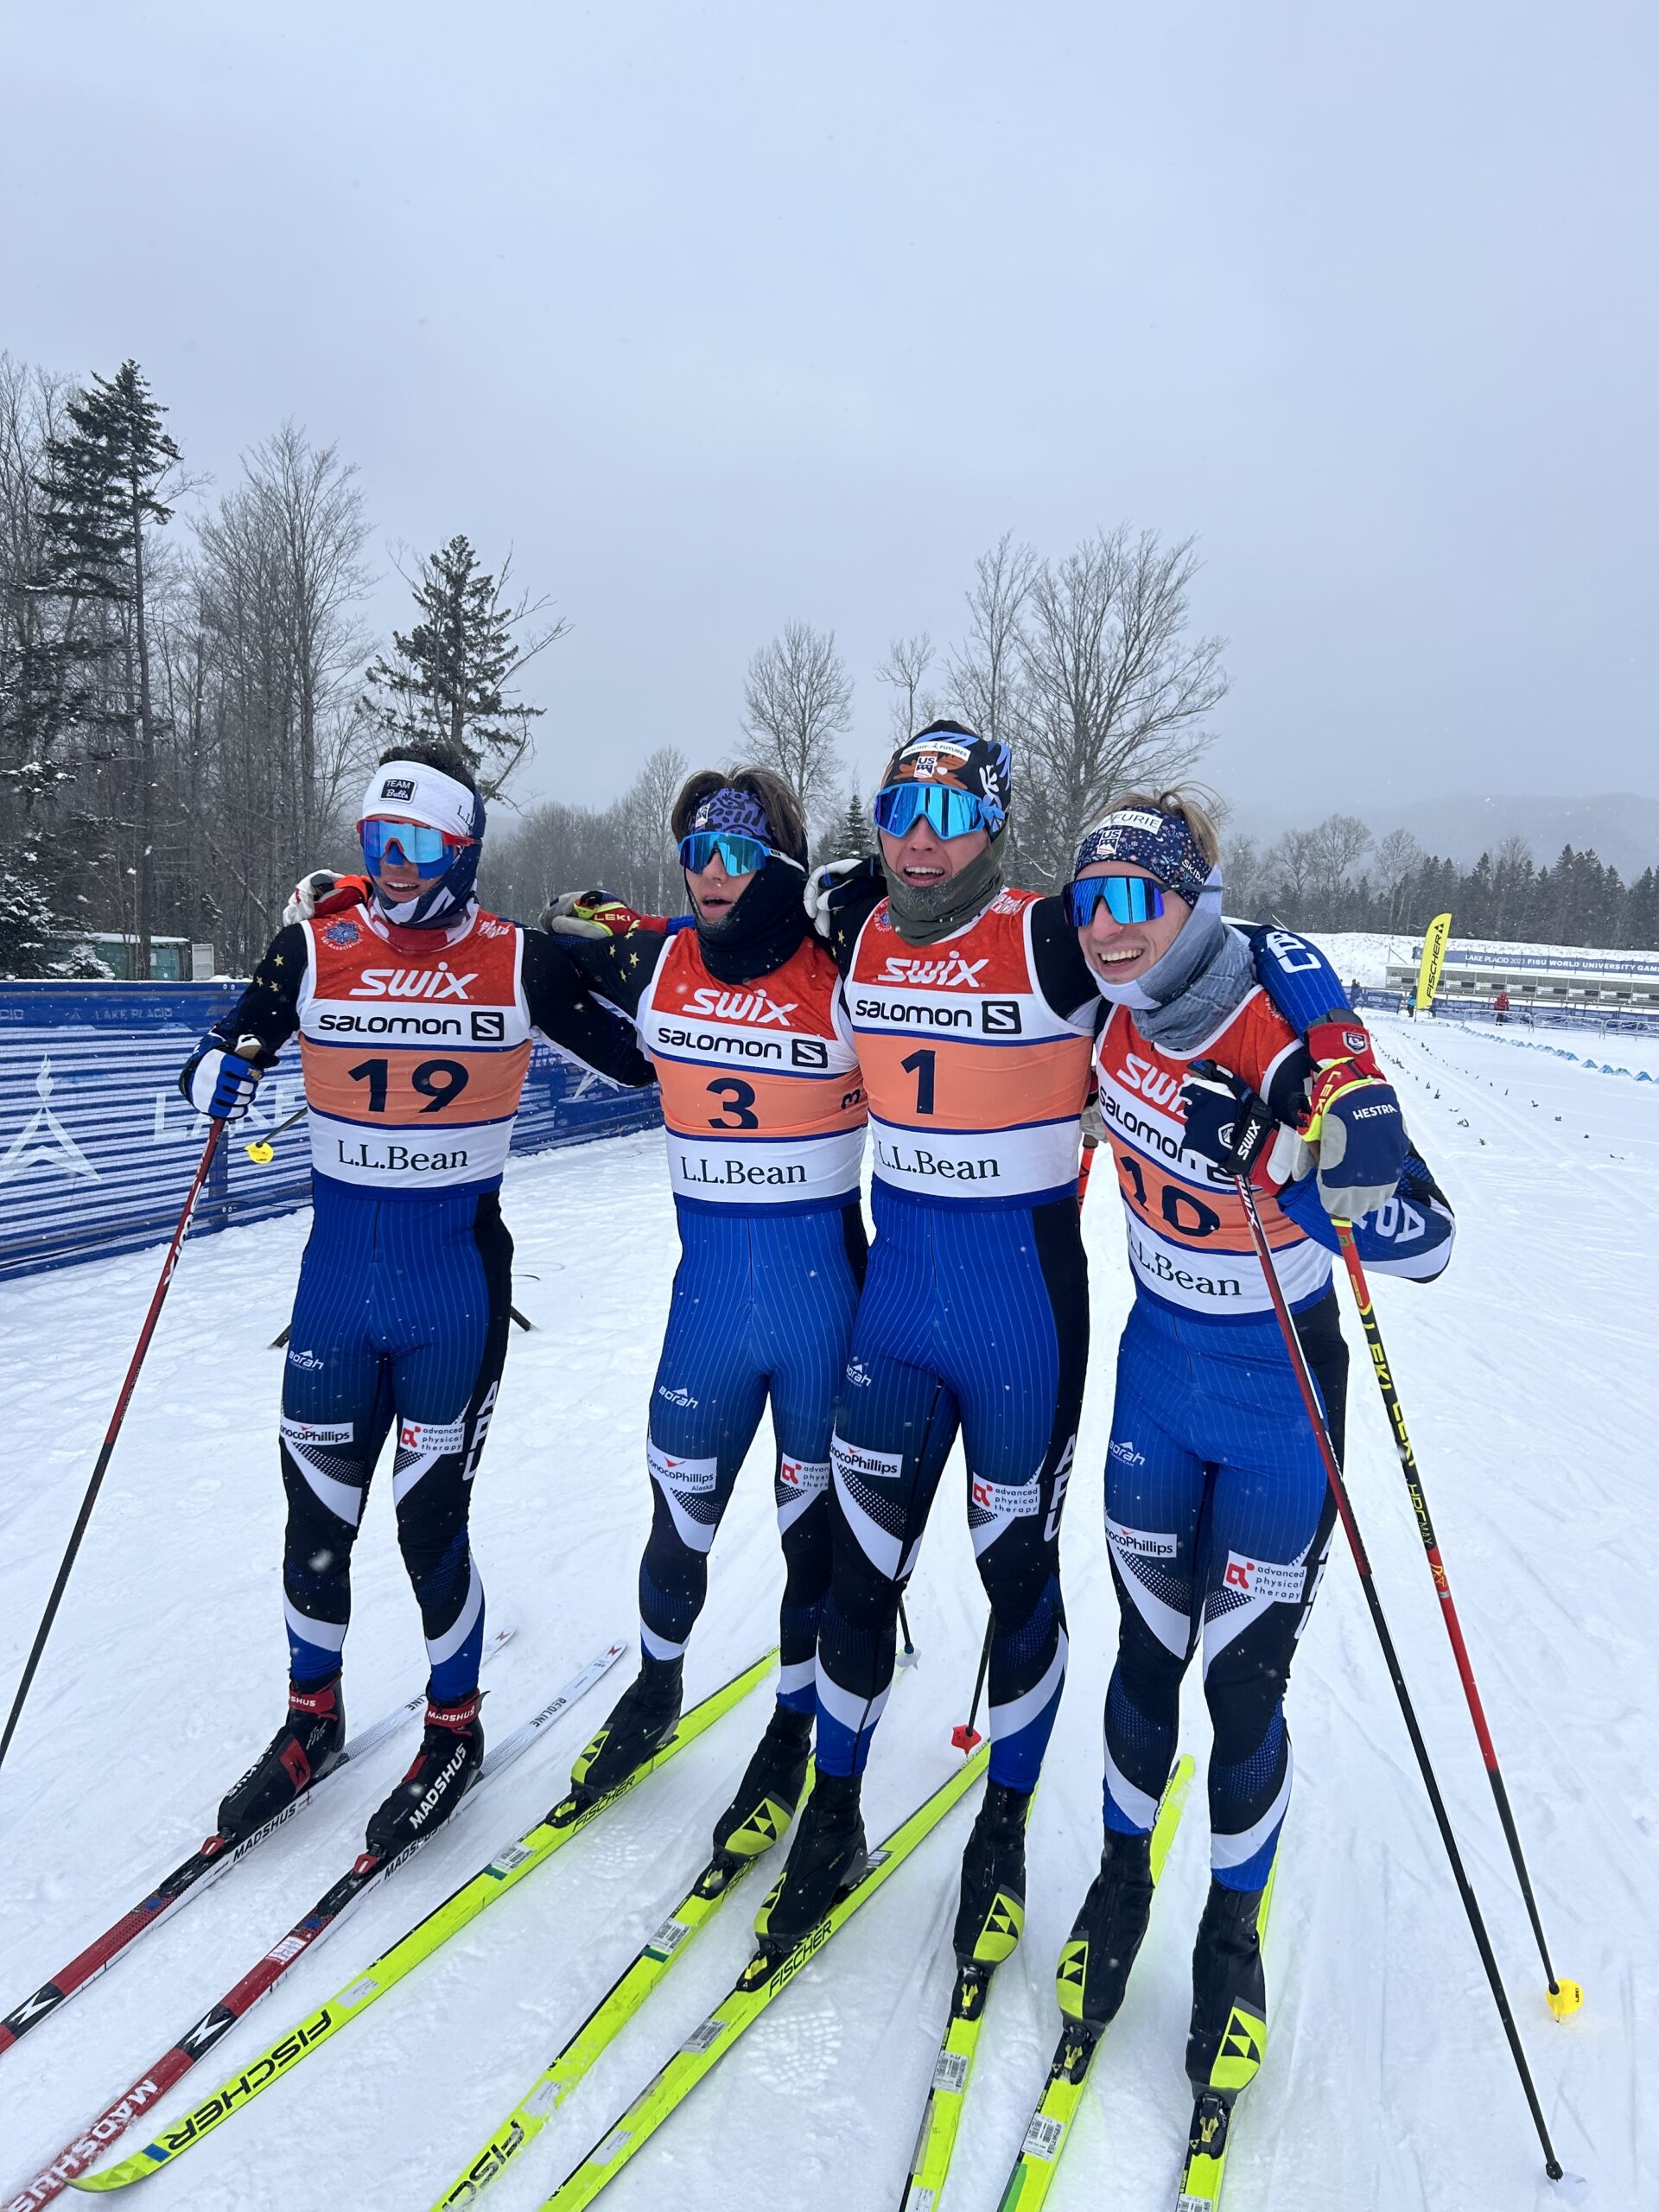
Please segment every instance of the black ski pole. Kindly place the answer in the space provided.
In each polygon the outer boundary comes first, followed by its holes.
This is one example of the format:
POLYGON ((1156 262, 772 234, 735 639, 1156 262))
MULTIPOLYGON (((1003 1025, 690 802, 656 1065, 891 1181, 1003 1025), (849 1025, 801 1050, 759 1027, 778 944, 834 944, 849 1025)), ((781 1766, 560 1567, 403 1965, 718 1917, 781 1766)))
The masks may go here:
POLYGON ((950 1739, 952 1746, 966 1755, 971 1754, 982 1739, 976 1726, 977 1714, 986 1682, 995 1623, 995 1616, 988 1619, 969 1719, 965 1724, 958 1724, 953 1728, 950 1739))
POLYGON ((1544 2155, 1546 2173, 1552 2181, 1562 2180, 1564 2171, 1554 2150, 1545 2119, 1476 1895, 1465 1870, 1376 1589, 1372 1568, 1298 1336, 1277 1275, 1271 1250, 1248 1178, 1236 1176, 1235 1181, 1296 1381, 1359 1575, 1361 1584, 1405 1724, 1544 2155))
MULTIPOLYGON (((192 1216, 207 1177, 226 1123, 217 1119, 211 1123, 207 1141, 181 1210, 105 1438, 14 1699, 0 1745, 0 1766, 4 1762, 72 1573, 160 1314, 192 1216)), ((250 1058, 258 1051, 257 1039, 242 1039, 238 1049, 248 1048, 250 1058)))
POLYGON ((1540 1911, 1463 1634, 1462 1628, 1416 1463, 1411 1440, 1351 1225, 1338 1224, 1338 1239, 1381 1395, 1393 1429, 1397 1452, 1497 1810, 1547 1977, 1548 2005, 1556 2018, 1562 2020, 1583 2004, 1582 1986, 1573 1980, 1559 1980, 1553 1967, 1540 1911))

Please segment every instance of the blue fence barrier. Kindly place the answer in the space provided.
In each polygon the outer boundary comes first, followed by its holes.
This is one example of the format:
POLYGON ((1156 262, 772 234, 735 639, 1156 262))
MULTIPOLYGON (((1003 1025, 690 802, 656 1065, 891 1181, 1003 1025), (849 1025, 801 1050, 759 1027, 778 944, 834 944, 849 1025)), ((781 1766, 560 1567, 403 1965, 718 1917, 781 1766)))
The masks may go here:
MULTIPOLYGON (((207 1125, 177 1092, 176 1073, 194 1039, 237 1001, 237 988, 217 984, 145 984, 0 982, 0 1281, 142 1248, 170 1235, 206 1140, 207 1125)), ((260 1088, 257 1107, 220 1146, 191 1234, 207 1233, 296 1209, 309 1202, 308 1141, 303 1121, 272 1141, 270 1165, 252 1162, 245 1149, 302 1104, 297 1051, 291 1047, 260 1088)), ((628 1090, 573 1062, 537 1038, 513 1143, 514 1153, 534 1152, 651 1127, 661 1119, 657 1090, 628 1090)))
MULTIPOLYGON (((1507 1030, 1561 1029, 1592 1033, 1659 1038, 1659 1013, 1535 1005, 1514 1001, 1503 1025, 1507 1030)), ((1461 1023, 1497 1024, 1497 1014, 1490 1003, 1450 997, 1437 1000, 1427 1016, 1461 1023)), ((1353 995, 1357 1010, 1405 1011, 1404 1001, 1399 990, 1365 987, 1353 995)))

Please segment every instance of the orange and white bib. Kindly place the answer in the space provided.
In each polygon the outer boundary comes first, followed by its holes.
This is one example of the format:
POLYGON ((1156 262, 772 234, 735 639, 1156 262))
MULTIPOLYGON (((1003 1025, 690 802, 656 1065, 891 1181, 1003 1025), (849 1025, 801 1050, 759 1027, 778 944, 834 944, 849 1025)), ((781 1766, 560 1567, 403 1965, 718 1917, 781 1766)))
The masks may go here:
POLYGON ((898 933, 884 900, 861 931, 841 1001, 869 1094, 874 1175, 887 1188, 929 1200, 1032 1205, 1076 1193, 1081 1121, 1089 1082, 1094 1007, 1070 1019, 1053 1010, 1037 987, 1029 918, 1040 894, 1007 889, 969 925, 931 947, 914 948, 898 933))
MULTIPOLYGON (((1245 1079, 1261 1095, 1269 1095, 1279 1065, 1300 1043, 1264 991, 1256 987, 1211 1037, 1185 1054, 1163 1051, 1141 1036, 1128 1009, 1114 1007, 1101 1037, 1098 1052, 1099 1108, 1127 1213, 1128 1255, 1138 1288, 1185 1313, 1218 1318, 1263 1315, 1272 1311, 1269 1291, 1253 1247, 1244 1209, 1230 1177, 1208 1160, 1185 1148, 1182 1090, 1195 1059, 1210 1058, 1245 1079)), ((1329 1253, 1303 1233, 1280 1207, 1264 1155, 1253 1172, 1251 1184, 1287 1302, 1297 1307, 1321 1294, 1332 1272, 1329 1253)))
POLYGON ((311 963, 298 998, 302 1059, 315 1171, 331 1180, 404 1195, 494 1185, 505 1169, 531 1051, 531 1023, 521 980, 522 932, 516 924, 476 910, 457 932, 418 932, 398 930, 394 939, 372 909, 306 923, 311 963))
POLYGON ((675 931, 634 1014, 641 1043, 652 1061, 659 1083, 674 1194, 680 1202, 804 1209, 845 1203, 858 1187, 867 1109, 855 1052, 836 1032, 833 1012, 837 972, 829 952, 809 938, 782 966, 748 983, 722 984, 707 969, 695 929, 675 931))

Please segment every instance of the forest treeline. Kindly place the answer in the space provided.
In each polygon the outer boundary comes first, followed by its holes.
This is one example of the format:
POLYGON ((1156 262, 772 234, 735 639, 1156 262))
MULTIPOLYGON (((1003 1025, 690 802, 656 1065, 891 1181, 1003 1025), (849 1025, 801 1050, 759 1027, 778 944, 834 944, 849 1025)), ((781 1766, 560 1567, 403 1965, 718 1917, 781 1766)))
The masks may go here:
MULTIPOLYGON (((667 826, 672 798, 689 768, 757 760, 783 773, 805 798, 817 858, 869 849, 868 794, 849 780, 841 747, 853 728, 854 678, 830 630, 791 621, 734 675, 730 722, 651 754, 627 789, 608 806, 517 803, 532 753, 545 771, 617 732, 570 732, 523 696, 524 671, 568 626, 463 533, 399 566, 410 589, 409 626, 377 638, 364 614, 377 584, 372 526, 353 463, 290 422, 249 448, 228 489, 195 477, 163 405, 134 361, 79 383, 0 354, 0 975, 99 974, 99 957, 79 940, 105 931, 130 939, 130 973, 146 976, 156 938, 212 941, 220 971, 245 973, 271 938, 296 874, 320 861, 353 864, 352 816, 368 764, 390 745, 427 735, 459 743, 493 804, 480 887, 493 905, 528 919, 554 891, 601 886, 654 912, 683 904, 667 826)), ((1052 557, 1006 537, 973 563, 960 635, 941 648, 925 633, 895 636, 874 675, 892 741, 946 714, 1014 747, 1017 798, 1007 874, 1040 889, 1063 882, 1079 836, 1118 791, 1178 779, 1202 760, 1227 683, 1222 641, 1190 627, 1195 545, 1120 524, 1052 557)), ((1459 932, 1617 945, 1659 943, 1653 870, 1629 887, 1591 854, 1568 852, 1543 868, 1515 840, 1469 872, 1343 815, 1265 849, 1232 838, 1226 856, 1229 909, 1317 929, 1414 929, 1449 906, 1459 932)))

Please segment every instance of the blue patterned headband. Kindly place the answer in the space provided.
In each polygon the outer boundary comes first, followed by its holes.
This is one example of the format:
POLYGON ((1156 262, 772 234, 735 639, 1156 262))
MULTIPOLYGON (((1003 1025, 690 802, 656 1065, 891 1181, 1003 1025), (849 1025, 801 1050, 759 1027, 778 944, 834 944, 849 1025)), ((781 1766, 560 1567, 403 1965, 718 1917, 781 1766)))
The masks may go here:
POLYGON ((1188 823, 1179 816, 1129 807, 1114 812, 1082 840, 1072 870, 1074 878, 1086 868, 1104 861, 1118 860, 1142 868, 1192 906, 1197 906, 1211 873, 1188 823))
POLYGON ((709 795, 698 805, 690 827, 691 831, 728 831, 753 836, 771 849, 776 842, 773 829, 760 802, 749 792, 723 785, 709 795))

